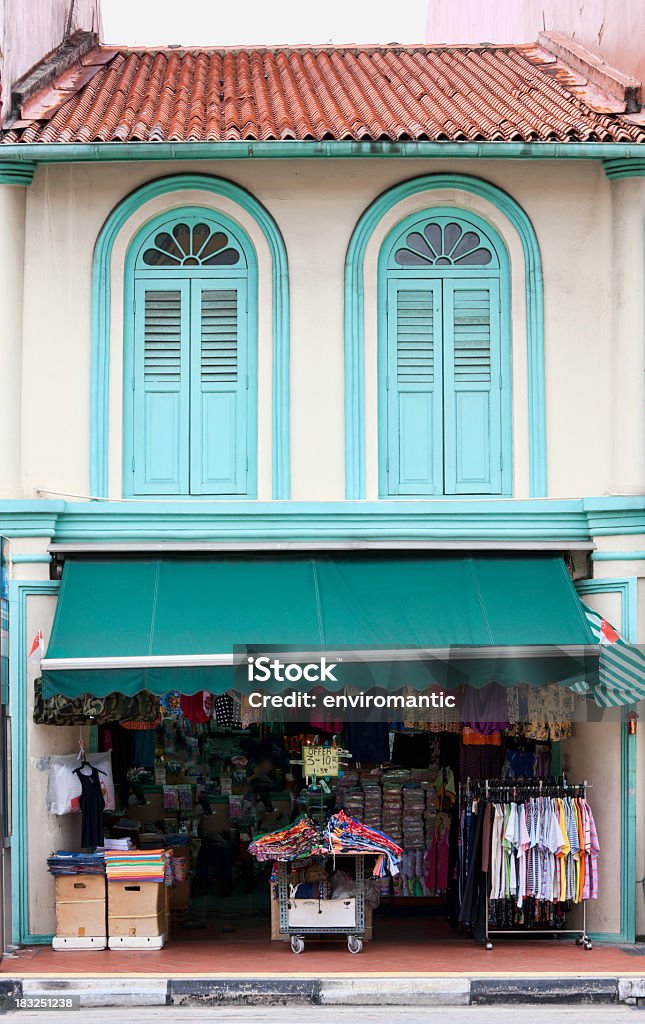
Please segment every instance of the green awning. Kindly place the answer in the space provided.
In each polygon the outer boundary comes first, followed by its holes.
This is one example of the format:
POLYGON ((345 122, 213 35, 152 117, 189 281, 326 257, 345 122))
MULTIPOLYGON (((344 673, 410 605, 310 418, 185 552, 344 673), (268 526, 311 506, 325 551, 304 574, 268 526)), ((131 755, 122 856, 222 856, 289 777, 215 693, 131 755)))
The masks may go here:
POLYGON ((100 696, 116 691, 131 695, 143 689, 159 694, 175 689, 184 692, 258 689, 239 660, 246 648, 300 653, 289 660, 308 660, 307 655, 339 654, 338 684, 400 686, 406 684, 415 686, 529 682, 534 684, 583 677, 595 640, 562 558, 502 553, 474 557, 432 554, 334 554, 281 554, 191 558, 69 559, 65 564, 51 638, 42 666, 44 698, 60 693, 73 697, 87 692, 100 696))

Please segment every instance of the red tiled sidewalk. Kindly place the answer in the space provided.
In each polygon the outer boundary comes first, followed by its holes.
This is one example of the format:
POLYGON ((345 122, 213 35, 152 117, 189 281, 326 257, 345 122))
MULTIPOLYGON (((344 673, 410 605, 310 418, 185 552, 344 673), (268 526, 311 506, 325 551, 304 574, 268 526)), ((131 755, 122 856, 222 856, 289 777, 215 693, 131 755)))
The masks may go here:
POLYGON ((344 941, 307 942, 304 955, 293 955, 288 944, 269 941, 267 920, 242 923, 233 933, 221 932, 228 922, 219 922, 217 931, 183 931, 178 927, 167 947, 160 951, 55 952, 48 945, 23 948, 17 957, 0 962, 0 973, 16 978, 25 975, 160 975, 168 977, 210 975, 242 976, 354 974, 498 974, 505 977, 513 974, 592 975, 645 975, 645 957, 613 945, 597 945, 590 951, 581 950, 572 939, 498 939, 492 952, 451 931, 443 924, 413 920, 374 919, 374 942, 366 943, 360 956, 349 955, 344 941))

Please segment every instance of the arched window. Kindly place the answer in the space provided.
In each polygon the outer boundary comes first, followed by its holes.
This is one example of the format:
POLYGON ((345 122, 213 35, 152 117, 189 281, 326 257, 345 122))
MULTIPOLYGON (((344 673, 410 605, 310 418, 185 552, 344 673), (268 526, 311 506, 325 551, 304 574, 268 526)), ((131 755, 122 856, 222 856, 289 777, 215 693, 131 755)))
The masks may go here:
POLYGON ((146 225, 131 245, 126 268, 126 312, 124 469, 125 493, 133 495, 255 496, 256 399, 256 307, 257 277, 255 253, 243 231, 222 215, 207 209, 177 210, 146 225))
POLYGON ((510 415, 509 275, 506 249, 491 228, 475 216, 451 209, 436 209, 409 217, 392 231, 382 247, 379 261, 380 489, 381 496, 503 494, 511 492, 510 415))

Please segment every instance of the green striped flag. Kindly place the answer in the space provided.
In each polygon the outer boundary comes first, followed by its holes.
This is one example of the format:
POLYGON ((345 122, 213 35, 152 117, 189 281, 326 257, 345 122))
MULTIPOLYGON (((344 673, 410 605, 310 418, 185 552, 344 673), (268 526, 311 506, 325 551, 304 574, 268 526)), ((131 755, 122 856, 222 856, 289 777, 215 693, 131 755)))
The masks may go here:
POLYGON ((638 647, 628 642, 601 615, 584 605, 585 614, 592 632, 599 645, 599 662, 597 679, 592 683, 580 682, 571 687, 575 692, 591 696, 599 707, 617 707, 635 704, 645 699, 645 653, 638 647))

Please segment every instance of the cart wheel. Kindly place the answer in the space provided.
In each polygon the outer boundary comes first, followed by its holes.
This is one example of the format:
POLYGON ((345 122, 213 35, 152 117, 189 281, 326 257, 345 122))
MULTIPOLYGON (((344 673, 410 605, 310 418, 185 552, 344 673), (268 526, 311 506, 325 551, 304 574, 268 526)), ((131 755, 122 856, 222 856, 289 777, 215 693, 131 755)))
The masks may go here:
POLYGON ((575 941, 577 946, 582 946, 584 942, 584 940, 582 936, 578 936, 575 941))
POLYGON ((357 936, 348 936, 347 943, 349 952, 353 954, 357 954, 361 952, 363 947, 363 943, 361 938, 357 936))
POLYGON ((588 939, 586 939, 583 944, 585 950, 589 950, 593 949, 593 943, 588 939))
POLYGON ((492 950, 493 948, 493 943, 489 940, 488 939, 485 943, 485 949, 488 950, 492 950))
POLYGON ((294 954, 300 954, 304 952, 305 945, 304 941, 301 937, 297 936, 292 936, 290 941, 291 949, 294 954))

